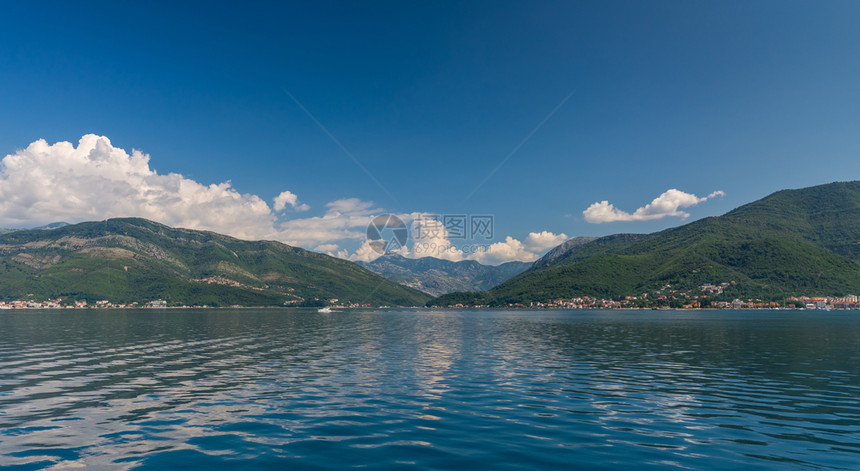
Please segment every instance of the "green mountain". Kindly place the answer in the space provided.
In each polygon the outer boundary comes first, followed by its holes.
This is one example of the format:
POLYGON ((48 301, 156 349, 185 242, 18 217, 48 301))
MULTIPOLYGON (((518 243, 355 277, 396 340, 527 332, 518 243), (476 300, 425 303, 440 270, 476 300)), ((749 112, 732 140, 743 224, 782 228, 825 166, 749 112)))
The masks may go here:
POLYGON ((244 241, 215 233, 173 228, 143 219, 127 218, 67 225, 47 230, 21 230, 0 235, 0 299, 61 298, 94 301, 105 299, 116 303, 143 302, 159 299, 189 305, 321 305, 335 298, 340 303, 379 305, 422 305, 430 298, 424 293, 394 283, 351 262, 271 241, 244 241))
POLYGON ((489 289, 528 269, 532 263, 520 262, 509 262, 496 266, 483 265, 475 261, 464 261, 454 262, 431 257, 411 259, 395 254, 387 254, 371 262, 358 262, 362 266, 391 280, 420 290, 435 296, 456 291, 475 291, 489 289))
POLYGON ((723 293, 723 297, 741 297, 777 300, 793 295, 839 295, 860 292, 860 181, 829 184, 797 190, 783 190, 718 217, 711 217, 652 234, 616 234, 567 247, 550 260, 540 260, 529 270, 484 293, 453 293, 431 301, 432 305, 469 304, 505 305, 512 303, 545 302, 556 299, 588 296, 606 299, 652 293, 668 285, 678 292, 693 292, 706 283, 735 282, 723 293))
POLYGON ((553 263, 560 258, 566 256, 571 251, 584 244, 594 241, 596 237, 574 237, 566 241, 550 250, 540 259, 532 264, 532 267, 538 267, 547 266, 553 263))

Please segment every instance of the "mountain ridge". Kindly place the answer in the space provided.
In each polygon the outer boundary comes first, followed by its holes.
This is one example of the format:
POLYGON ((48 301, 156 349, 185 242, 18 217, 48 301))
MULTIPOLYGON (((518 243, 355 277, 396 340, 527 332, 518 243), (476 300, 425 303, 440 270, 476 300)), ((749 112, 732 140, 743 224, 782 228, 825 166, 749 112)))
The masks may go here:
POLYGON ((86 222, 44 230, 20 230, 0 235, 0 296, 8 299, 25 297, 78 299, 91 301, 104 299, 119 302, 146 301, 161 298, 177 304, 237 305, 317 305, 338 303, 380 305, 420 305, 430 297, 424 293, 398 285, 351 262, 273 241, 246 241, 213 232, 176 228, 139 218, 116 218, 98 222, 86 222))
POLYGON ((468 304, 520 304, 581 296, 614 298, 652 293, 666 285, 692 292, 705 283, 736 281, 723 295, 777 299, 792 295, 835 295, 860 291, 860 182, 840 182, 793 190, 782 190, 734 209, 721 216, 710 217, 650 234, 615 234, 595 239, 569 248, 549 263, 537 263, 529 270, 483 293, 455 293, 432 300, 433 305, 468 304))

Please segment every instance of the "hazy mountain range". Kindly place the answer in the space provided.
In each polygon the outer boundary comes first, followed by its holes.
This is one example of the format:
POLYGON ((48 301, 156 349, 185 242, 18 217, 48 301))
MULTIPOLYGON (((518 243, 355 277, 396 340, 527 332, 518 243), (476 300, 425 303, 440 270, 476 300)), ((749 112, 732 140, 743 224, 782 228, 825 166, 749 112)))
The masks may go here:
POLYGON ((395 254, 386 254, 371 262, 359 262, 359 264, 391 280, 436 296, 447 293, 459 291, 481 291, 489 289, 529 268, 531 263, 514 261, 495 266, 484 265, 474 261, 464 261, 454 262, 431 257, 411 259, 395 254))

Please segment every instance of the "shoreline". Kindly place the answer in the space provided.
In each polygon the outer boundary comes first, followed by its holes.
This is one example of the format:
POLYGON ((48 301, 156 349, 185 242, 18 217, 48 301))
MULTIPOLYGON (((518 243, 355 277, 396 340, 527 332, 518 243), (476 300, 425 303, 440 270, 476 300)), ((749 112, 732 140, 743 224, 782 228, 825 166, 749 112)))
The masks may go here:
MULTIPOLYGON (((627 307, 620 308, 608 307, 584 307, 580 308, 558 307, 500 307, 478 306, 441 307, 411 306, 357 306, 349 307, 329 306, 333 311, 362 310, 379 310, 402 309, 406 310, 485 311, 696 311, 709 312, 732 311, 780 311, 805 312, 860 311, 860 307, 848 308, 813 309, 801 308, 677 308, 666 307, 662 308, 649 308, 627 307)), ((253 310, 271 309, 288 310, 317 310, 321 307, 277 306, 162 306, 158 307, 144 306, 117 306, 101 307, 91 306, 81 307, 75 306, 53 307, 0 307, 0 311, 49 311, 88 311, 133 310, 147 311, 162 310, 228 310, 232 309, 253 310)))

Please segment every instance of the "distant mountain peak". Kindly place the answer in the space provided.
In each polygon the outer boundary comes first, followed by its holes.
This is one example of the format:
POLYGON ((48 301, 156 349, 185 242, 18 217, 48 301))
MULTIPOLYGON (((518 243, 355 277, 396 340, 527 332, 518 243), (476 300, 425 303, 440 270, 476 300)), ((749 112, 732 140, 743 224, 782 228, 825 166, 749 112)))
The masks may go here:
POLYGON ((370 262, 360 262, 361 265, 391 280, 434 295, 457 291, 476 291, 488 289, 528 269, 532 263, 522 262, 510 262, 496 266, 484 265, 472 260, 456 261, 445 260, 433 257, 407 258, 397 254, 386 254, 370 262))

